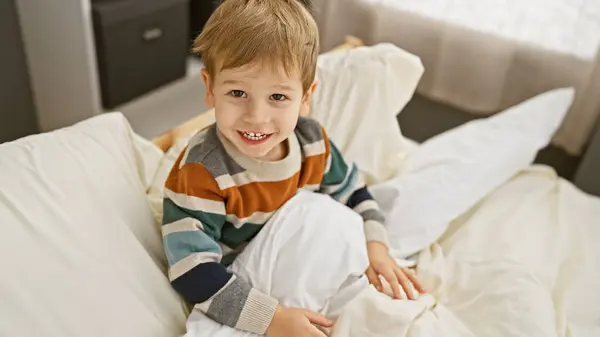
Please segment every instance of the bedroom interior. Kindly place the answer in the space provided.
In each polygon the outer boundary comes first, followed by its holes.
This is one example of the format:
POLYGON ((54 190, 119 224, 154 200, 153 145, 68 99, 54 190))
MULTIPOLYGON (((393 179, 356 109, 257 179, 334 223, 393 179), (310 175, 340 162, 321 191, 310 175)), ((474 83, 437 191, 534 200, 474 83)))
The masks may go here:
MULTIPOLYGON (((201 63, 197 58, 186 54, 184 49, 220 1, 174 1, 168 6, 155 1, 143 7, 130 0, 113 1, 83 0, 65 10, 79 19, 66 21, 58 19, 66 12, 51 4, 33 5, 29 1, 3 0, 3 6, 11 6, 1 14, 11 20, 2 20, 4 25, 12 24, 13 29, 4 31, 15 48, 10 48, 12 53, 22 53, 10 60, 22 62, 20 69, 9 62, 1 62, 11 73, 28 66, 30 76, 12 76, 21 86, 7 85, 8 89, 23 88, 16 96, 4 90, 3 106, 23 110, 19 113, 3 113, 0 117, 7 121, 0 135, 0 140, 5 141, 29 134, 56 129, 105 111, 121 111, 127 116, 135 130, 142 136, 153 137, 181 123, 206 110, 201 99, 204 89, 199 78, 201 63), (162 29, 168 30, 171 37, 156 40, 165 42, 127 45, 126 38, 114 36, 109 42, 110 32, 121 30, 133 32, 141 26, 151 33, 147 23, 162 16, 162 29), (62 79, 64 85, 58 86, 46 76, 48 68, 70 73, 62 79), (50 46, 36 43, 46 37, 63 37, 49 50, 50 46), (157 63, 150 59, 162 58, 161 72, 152 69, 157 63), (189 17, 181 17, 184 3, 189 17), (71 50, 69 57, 64 57, 61 50, 71 50), (132 69, 126 73, 118 71, 124 67, 132 69), (161 50, 171 50, 160 57, 161 50), (187 36, 182 29, 185 25, 187 36)), ((314 2, 317 20, 321 28, 323 49, 327 50, 344 39, 347 34, 355 35, 368 44, 391 41, 421 57, 426 67, 426 73, 414 98, 398 117, 405 134, 419 142, 470 120, 498 111, 518 101, 507 99, 478 102, 470 87, 459 87, 452 94, 443 76, 457 76, 442 68, 442 62, 458 62, 455 55, 446 56, 447 61, 433 59, 433 50, 422 50, 421 45, 411 40, 403 32, 409 29, 426 41, 432 32, 423 30, 411 13, 428 8, 432 4, 419 6, 409 2, 397 11, 406 24, 397 26, 398 36, 390 38, 376 28, 389 20, 375 7, 369 10, 361 1, 351 1, 341 9, 340 1, 314 2), (486 108, 476 113, 468 109, 478 105, 486 108), (432 72, 441 79, 435 87, 432 72), (347 15, 356 16, 356 20, 340 19, 347 15), (464 105, 455 103, 460 97, 465 98, 464 105)), ((539 153, 537 162, 552 166, 565 178, 574 179, 588 147, 590 137, 580 144, 555 142, 539 153)), ((532 84, 530 89, 517 94, 523 99, 541 91, 537 87, 569 82, 569 78, 561 80, 559 73, 553 83, 532 84)), ((466 44, 463 51, 477 57, 478 50, 466 44)), ((551 57, 533 55, 531 61, 537 57, 547 64, 552 61, 551 57)), ((444 55, 449 54, 434 42, 431 47, 444 55)), ((574 133, 592 135, 592 128, 587 124, 584 131, 574 133)), ((458 45, 470 42, 460 37, 453 37, 458 45)), ((487 96, 498 95, 492 85, 487 96)), ((473 77, 466 86, 479 85, 473 77)), ((569 61, 570 68, 577 69, 577 62, 569 61)), ((432 16, 439 18, 443 13, 438 10, 432 16)), ((596 162, 596 154, 585 162, 596 162)), ((480 72, 477 67, 465 71, 480 72)), ((580 180, 590 184, 588 176, 580 180)), ((515 97, 514 92, 501 97, 515 97)), ((501 68, 505 61, 496 61, 501 68)), ((503 76, 498 81, 508 81, 503 76)), ((480 86, 491 86, 484 82, 480 86)))
MULTIPOLYGON (((311 115, 323 125, 348 159, 358 162, 386 216, 392 254, 402 265, 413 266, 431 292, 415 301, 393 301, 369 288, 356 296, 357 275, 362 274, 362 227, 356 237, 334 234, 336 225, 352 223, 351 214, 339 217, 327 200, 294 199, 294 203, 313 202, 313 210, 293 209, 281 213, 271 231, 293 225, 299 232, 265 244, 263 236, 241 256, 253 263, 239 273, 287 304, 311 306, 338 319, 330 337, 348 337, 366 331, 375 337, 441 337, 600 336, 600 292, 589 292, 600 280, 600 225, 600 10, 597 0, 524 0, 507 10, 508 1, 430 0, 313 0, 322 46, 317 76, 323 83, 311 106, 311 115), (313 273, 336 284, 331 287, 313 287, 313 273), (321 232, 321 245, 312 244, 310 231, 321 232), (281 253, 289 258, 259 258, 281 253), (562 23, 542 31, 551 20, 562 23), (327 253, 334 246, 346 254, 327 253)), ((256 337, 215 324, 179 298, 169 283, 160 227, 165 177, 194 132, 213 122, 214 111, 203 105, 204 87, 200 78, 201 60, 185 50, 220 0, 87 0, 61 1, 0 0, 0 37, 6 47, 0 55, 0 220, 0 266, 8 271, 0 276, 0 332, 1 336, 256 337), (163 62, 169 66, 154 72, 163 62)))

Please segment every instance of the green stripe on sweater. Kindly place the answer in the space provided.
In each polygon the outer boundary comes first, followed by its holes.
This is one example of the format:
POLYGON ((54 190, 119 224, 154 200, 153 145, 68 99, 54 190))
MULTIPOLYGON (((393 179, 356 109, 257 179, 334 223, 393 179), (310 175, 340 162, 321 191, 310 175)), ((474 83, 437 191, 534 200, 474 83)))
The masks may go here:
POLYGON ((250 223, 246 223, 239 228, 235 228, 231 223, 227 222, 223 227, 222 232, 222 237, 221 242, 234 249, 243 243, 250 241, 263 227, 263 225, 256 224, 250 223))
POLYGON ((226 221, 225 215, 192 210, 191 210, 177 206, 171 199, 165 198, 163 201, 163 226, 188 217, 192 217, 199 220, 202 224, 204 228, 204 232, 211 238, 215 240, 219 240, 221 236, 223 226, 226 221))
POLYGON ((337 190, 330 193, 331 197, 335 199, 335 200, 339 200, 343 198, 348 196, 355 190, 358 178, 358 170, 356 166, 357 165, 353 165, 350 171, 343 181, 337 189, 337 190))
POLYGON ((342 155, 335 145, 330 141, 331 157, 331 165, 329 171, 324 174, 321 185, 337 185, 343 182, 346 176, 349 169, 342 155))

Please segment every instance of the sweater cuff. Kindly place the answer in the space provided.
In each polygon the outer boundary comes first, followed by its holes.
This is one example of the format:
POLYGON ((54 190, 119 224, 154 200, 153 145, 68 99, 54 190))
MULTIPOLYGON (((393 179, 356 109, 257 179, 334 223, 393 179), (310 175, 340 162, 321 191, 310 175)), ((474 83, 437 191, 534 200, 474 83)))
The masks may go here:
POLYGON ((266 333, 266 331, 272 320, 279 302, 275 299, 253 288, 250 291, 243 308, 235 328, 241 330, 247 331, 255 334, 262 335, 266 333))
POLYGON ((389 248, 389 244, 388 240, 387 231, 383 224, 377 221, 372 220, 368 220, 364 222, 364 231, 367 242, 379 242, 383 244, 389 248))

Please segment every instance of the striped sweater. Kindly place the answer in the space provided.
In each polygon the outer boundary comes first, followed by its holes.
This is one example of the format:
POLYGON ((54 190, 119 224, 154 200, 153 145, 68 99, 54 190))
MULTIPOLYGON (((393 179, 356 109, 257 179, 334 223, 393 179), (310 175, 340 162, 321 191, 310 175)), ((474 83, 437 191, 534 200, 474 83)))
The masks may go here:
POLYGON ((166 181, 162 232, 165 250, 169 265, 169 276, 172 286, 188 301, 218 323, 262 335, 270 323, 277 305, 278 301, 255 289, 248 283, 230 272, 226 267, 278 209, 302 188, 327 194, 358 212, 363 218, 366 241, 379 241, 387 244, 386 232, 383 226, 384 217, 363 182, 356 166, 348 164, 317 122, 311 119, 301 117, 294 132, 288 139, 289 154, 283 159, 275 162, 260 161, 243 155, 219 133, 215 125, 202 130, 192 138, 186 150, 181 153, 166 181))

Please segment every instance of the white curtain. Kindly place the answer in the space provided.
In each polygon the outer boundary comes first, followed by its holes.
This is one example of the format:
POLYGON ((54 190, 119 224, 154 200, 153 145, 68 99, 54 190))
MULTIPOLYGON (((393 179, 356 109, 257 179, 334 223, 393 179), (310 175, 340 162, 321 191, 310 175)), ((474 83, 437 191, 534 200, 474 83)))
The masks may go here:
POLYGON ((574 155, 582 152, 600 112, 600 57, 598 53, 600 42, 600 0, 316 0, 317 14, 324 49, 329 49, 342 41, 345 35, 354 35, 363 39, 366 43, 391 42, 421 57, 425 67, 425 73, 418 90, 420 94, 476 114, 488 114, 499 111, 544 91, 559 87, 572 86, 577 89, 576 101, 553 142, 574 155))

